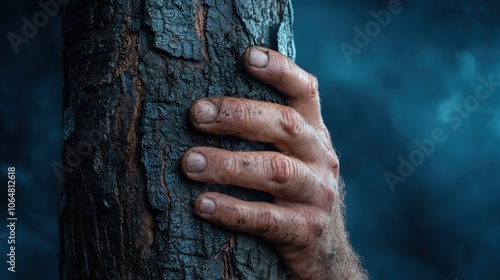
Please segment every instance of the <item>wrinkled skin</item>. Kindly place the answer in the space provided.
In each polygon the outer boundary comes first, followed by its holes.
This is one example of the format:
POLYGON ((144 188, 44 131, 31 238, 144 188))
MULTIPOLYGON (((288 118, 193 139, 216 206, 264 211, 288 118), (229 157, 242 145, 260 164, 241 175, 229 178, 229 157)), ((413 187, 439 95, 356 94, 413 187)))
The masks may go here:
POLYGON ((274 203, 247 202, 219 193, 209 192, 199 195, 195 201, 195 213, 203 219, 228 229, 250 233, 265 239, 274 244, 291 279, 367 279, 356 255, 350 247, 343 219, 343 185, 339 175, 339 161, 331 142, 329 133, 324 124, 321 115, 317 79, 278 52, 260 47, 251 47, 243 54, 243 64, 248 73, 256 79, 272 86, 286 96, 286 105, 282 105, 239 98, 223 97, 196 100, 190 110, 191 121, 195 128, 203 132, 216 135, 230 135, 253 141, 270 142, 278 151, 238 152, 206 147, 194 147, 186 152, 181 161, 183 171, 188 178, 202 182, 234 185, 266 192, 275 196, 274 203))

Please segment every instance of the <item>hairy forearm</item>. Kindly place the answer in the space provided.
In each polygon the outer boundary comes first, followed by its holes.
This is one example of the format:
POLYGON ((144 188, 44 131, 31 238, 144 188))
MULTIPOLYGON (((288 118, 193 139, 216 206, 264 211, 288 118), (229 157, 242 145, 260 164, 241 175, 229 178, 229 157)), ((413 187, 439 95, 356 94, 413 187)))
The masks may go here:
POLYGON ((346 279, 364 280, 369 278, 366 272, 363 268, 359 257, 353 249, 349 240, 348 232, 345 227, 344 195, 344 187, 343 180, 340 180, 340 193, 339 200, 341 201, 338 205, 338 210, 336 214, 338 218, 334 219, 338 222, 333 229, 332 235, 336 239, 334 243, 337 244, 331 254, 329 260, 327 257, 327 263, 331 277, 324 279, 329 279, 342 280, 346 279))
POLYGON ((292 269, 287 272, 287 279, 306 280, 353 280, 364 280, 369 278, 361 266, 359 258, 349 246, 349 244, 344 244, 343 246, 328 254, 321 256, 311 256, 311 257, 292 264, 284 264, 292 269), (317 259, 319 257, 322 259, 317 259))
POLYGON ((324 280, 362 280, 369 279, 367 273, 363 268, 359 257, 350 244, 348 233, 345 226, 344 195, 344 183, 341 178, 336 186, 339 193, 336 206, 331 214, 334 222, 325 227, 325 229, 318 240, 318 244, 311 249, 310 254, 306 255, 303 254, 291 255, 283 251, 281 255, 289 256, 285 262, 285 266, 290 268, 287 275, 288 279, 307 280, 305 279, 324 280))
POLYGON ((344 229, 342 233, 336 233, 340 236, 343 236, 343 240, 342 240, 337 248, 332 255, 328 260, 328 265, 329 273, 332 277, 327 277, 324 279, 341 280, 354 280, 363 280, 368 279, 366 272, 362 267, 359 257, 355 252, 351 246, 347 237, 347 233, 344 229))

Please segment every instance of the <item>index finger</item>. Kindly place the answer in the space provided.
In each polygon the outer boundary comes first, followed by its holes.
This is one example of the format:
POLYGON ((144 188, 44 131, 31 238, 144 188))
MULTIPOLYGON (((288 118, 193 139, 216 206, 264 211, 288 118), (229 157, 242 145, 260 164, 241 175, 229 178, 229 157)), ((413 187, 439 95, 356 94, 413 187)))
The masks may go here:
POLYGON ((287 105, 295 109, 309 122, 318 127, 322 125, 317 78, 312 75, 301 68, 285 56, 278 52, 262 47, 255 46, 247 49, 243 56, 243 62, 248 73, 257 79, 272 86, 277 90, 287 96, 287 105))

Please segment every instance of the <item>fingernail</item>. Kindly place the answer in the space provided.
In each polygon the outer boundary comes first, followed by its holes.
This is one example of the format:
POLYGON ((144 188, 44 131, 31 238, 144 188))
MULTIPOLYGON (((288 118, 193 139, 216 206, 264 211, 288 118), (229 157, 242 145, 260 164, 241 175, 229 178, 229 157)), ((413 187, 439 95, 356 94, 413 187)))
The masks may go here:
POLYGON ((269 63, 269 59, 268 54, 255 47, 251 49, 248 60, 250 65, 256 67, 261 68, 265 67, 269 63))
POLYGON ((199 203, 199 212, 203 214, 214 214, 216 210, 216 205, 214 200, 209 198, 203 198, 199 203))
POLYGON ((204 100, 201 100, 195 104, 195 106, 193 109, 193 121, 198 124, 208 124, 214 121, 217 117, 219 113, 218 107, 212 102, 204 100))
POLYGON ((205 170, 206 166, 206 159, 204 155, 200 153, 196 152, 190 152, 187 157, 186 160, 186 168, 189 174, 190 173, 199 173, 205 170))

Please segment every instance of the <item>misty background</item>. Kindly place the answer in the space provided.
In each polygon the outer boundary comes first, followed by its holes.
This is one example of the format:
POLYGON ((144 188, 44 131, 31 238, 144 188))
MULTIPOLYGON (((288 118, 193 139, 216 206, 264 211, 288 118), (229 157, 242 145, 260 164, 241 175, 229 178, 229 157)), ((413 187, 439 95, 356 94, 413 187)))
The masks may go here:
MULTIPOLYGON (((346 184, 347 223, 353 245, 373 279, 499 279, 500 271, 500 153, 500 87, 496 81, 500 81, 500 4, 495 1, 478 0, 400 1, 397 11, 377 29, 373 14, 388 8, 389 1, 357 0, 351 1, 295 0, 295 38, 298 64, 318 77, 324 117, 341 159, 341 172, 346 184), (368 41, 355 41, 356 27, 364 31, 368 24, 368 41), (429 144, 436 129, 441 131, 440 143, 429 144), (346 56, 340 46, 342 44, 356 51, 346 56), (421 148, 417 143, 427 143, 427 150, 421 148), (386 178, 391 173, 392 189, 386 178), (482 98, 475 96, 478 87, 482 98), (406 167, 399 168, 403 160, 406 167)), ((23 17, 31 18, 40 8, 35 1, 3 1, 0 5, 1 22, 0 65, 0 168, 4 182, 0 192, 0 279, 56 279, 59 244, 57 223, 59 182, 50 164, 60 160, 62 121, 62 68, 60 62, 60 14, 53 18, 26 44, 21 44, 17 55, 6 37, 9 32, 20 33, 23 17), (8 166, 16 166, 17 205, 16 274, 8 273, 6 261, 7 248, 6 209, 7 199, 6 174, 8 166)))

